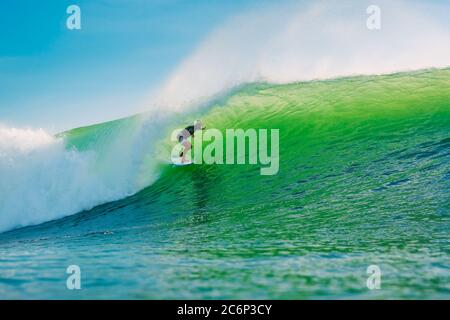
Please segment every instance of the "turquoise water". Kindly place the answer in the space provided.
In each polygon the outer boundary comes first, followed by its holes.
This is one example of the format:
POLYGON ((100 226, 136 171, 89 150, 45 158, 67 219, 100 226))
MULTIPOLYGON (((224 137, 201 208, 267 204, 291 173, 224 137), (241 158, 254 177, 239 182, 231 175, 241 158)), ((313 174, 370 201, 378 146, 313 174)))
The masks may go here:
MULTIPOLYGON (((227 128, 280 129, 280 172, 273 176, 260 176, 260 165, 199 165, 175 167, 161 160, 157 165, 158 178, 149 186, 132 196, 57 220, 0 234, 0 298, 85 298, 153 299, 158 298, 227 299, 255 298, 288 299, 323 299, 450 298, 449 204, 450 178, 450 68, 382 76, 358 77, 280 85, 260 84, 248 85, 211 104, 206 111, 181 118, 184 124, 199 116, 208 127, 223 131, 227 128), (67 290, 65 269, 72 264, 80 265, 82 275, 82 290, 67 290), (381 290, 369 290, 366 285, 368 265, 379 265, 381 273, 381 290)), ((118 161, 103 150, 108 141, 126 134, 136 135, 138 117, 64 133, 67 148, 85 152, 99 152, 98 170, 103 170, 107 162, 118 161)), ((158 142, 162 157, 170 147, 168 139, 158 142)), ((169 133, 173 125, 164 129, 169 133)))

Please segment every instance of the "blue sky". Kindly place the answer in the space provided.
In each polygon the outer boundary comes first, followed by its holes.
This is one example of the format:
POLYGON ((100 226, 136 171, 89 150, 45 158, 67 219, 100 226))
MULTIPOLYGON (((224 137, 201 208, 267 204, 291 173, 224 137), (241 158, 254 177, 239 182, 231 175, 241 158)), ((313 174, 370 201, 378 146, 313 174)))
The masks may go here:
POLYGON ((231 15, 263 5, 264 1, 254 0, 217 1, 211 0, 124 0, 54 1, 16 0, 18 1, 0 1, 0 123, 12 126, 42 127, 52 132, 113 119, 133 114, 145 108, 144 102, 151 89, 158 85, 197 45, 208 33, 231 15), (70 30, 66 29, 67 6, 75 4, 81 7, 82 30, 70 30))

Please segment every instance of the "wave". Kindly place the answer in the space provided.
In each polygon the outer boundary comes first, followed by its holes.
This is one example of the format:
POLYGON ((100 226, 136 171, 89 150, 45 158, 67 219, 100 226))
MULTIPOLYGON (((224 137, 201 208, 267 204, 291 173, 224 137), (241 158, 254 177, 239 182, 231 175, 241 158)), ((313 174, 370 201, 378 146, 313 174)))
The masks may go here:
POLYGON ((40 130, 1 127, 0 133, 0 232, 64 217, 102 204, 129 196, 150 185, 160 177, 161 164, 167 163, 167 143, 163 143, 172 129, 195 119, 201 113, 218 104, 214 98, 223 94, 225 98, 238 96, 243 91, 231 89, 247 83, 262 82, 281 84, 317 79, 324 79, 357 74, 381 74, 427 67, 441 67, 450 65, 449 26, 438 17, 446 17, 450 7, 436 4, 396 2, 395 7, 389 2, 380 2, 383 18, 381 32, 372 32, 365 28, 367 3, 344 2, 340 3, 316 2, 299 5, 290 5, 241 15, 232 19, 210 34, 152 96, 148 113, 126 119, 74 130, 55 136, 40 130))
POLYGON ((124 198, 147 186, 158 177, 155 168, 157 157, 151 148, 153 139, 157 139, 154 131, 159 129, 159 125, 153 124, 153 130, 146 128, 139 116, 127 119, 74 130, 55 136, 49 134, 42 130, 23 129, 0 127, 0 204, 0 232, 14 228, 37 224, 86 210, 103 203, 124 198))
POLYGON ((373 1, 313 1, 272 6, 234 16, 212 32, 199 45, 175 70, 162 85, 153 92, 149 105, 160 109, 180 111, 194 109, 215 95, 245 83, 264 82, 283 84, 301 81, 335 78, 345 76, 395 73, 435 67, 442 68, 450 66, 450 45, 448 38, 450 31, 448 20, 450 13, 450 6, 440 3, 421 1, 382 1, 376 1, 381 13, 381 30, 369 30, 366 25, 368 7, 373 5, 373 1))

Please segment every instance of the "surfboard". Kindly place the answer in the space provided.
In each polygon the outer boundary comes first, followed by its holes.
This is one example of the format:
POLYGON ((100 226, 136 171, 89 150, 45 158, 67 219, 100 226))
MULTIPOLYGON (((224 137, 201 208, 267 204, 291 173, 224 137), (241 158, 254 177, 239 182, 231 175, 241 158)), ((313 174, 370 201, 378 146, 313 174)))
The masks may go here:
POLYGON ((184 166, 193 164, 193 162, 189 160, 186 160, 186 161, 182 163, 180 157, 176 157, 176 156, 171 158, 173 165, 178 166, 184 166))
POLYGON ((181 163, 174 163, 175 166, 184 166, 194 164, 191 162, 185 162, 181 163))

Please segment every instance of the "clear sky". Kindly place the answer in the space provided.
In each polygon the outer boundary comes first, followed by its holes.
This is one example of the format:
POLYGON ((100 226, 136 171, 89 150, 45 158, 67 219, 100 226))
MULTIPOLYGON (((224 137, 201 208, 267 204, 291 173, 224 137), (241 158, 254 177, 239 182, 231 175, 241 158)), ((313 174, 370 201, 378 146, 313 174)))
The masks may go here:
POLYGON ((0 1, 0 123, 10 126, 42 127, 53 132, 70 128, 114 119, 136 113, 146 108, 144 103, 151 89, 163 81, 212 29, 219 25, 231 15, 263 5, 263 0, 231 0, 227 1, 207 0, 62 0, 54 1, 16 0, 12 1, 0 1), (67 6, 77 4, 81 9, 81 30, 70 30, 66 28, 67 6))

